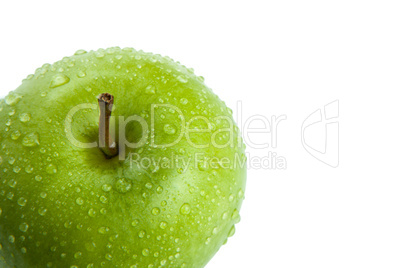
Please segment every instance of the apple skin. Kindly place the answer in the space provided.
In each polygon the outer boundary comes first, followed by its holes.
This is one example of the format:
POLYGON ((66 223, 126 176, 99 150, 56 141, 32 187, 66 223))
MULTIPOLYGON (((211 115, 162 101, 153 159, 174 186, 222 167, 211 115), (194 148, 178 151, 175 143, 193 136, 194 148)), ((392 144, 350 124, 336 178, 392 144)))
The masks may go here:
MULTIPOLYGON (((95 267, 203 267, 234 232, 234 225, 240 221, 239 211, 244 197, 246 178, 246 167, 232 164, 245 158, 244 148, 238 129, 234 124, 231 135, 224 131, 231 126, 229 122, 215 117, 222 116, 232 118, 230 109, 205 85, 202 77, 197 77, 191 70, 168 58, 128 48, 111 48, 87 52, 81 50, 52 65, 46 64, 24 80, 18 88, 0 101, 0 267, 54 267, 58 268, 95 267), (99 111, 96 107, 79 110, 72 119, 66 119, 72 108, 82 104, 97 105, 97 96, 105 91, 115 96, 113 116, 126 118, 139 114, 151 127, 151 104, 168 104, 179 108, 187 122, 196 116, 202 116, 210 121, 211 132, 191 132, 189 136, 192 143, 184 137, 173 146, 155 147, 150 140, 150 130, 146 133, 149 139, 139 148, 125 148, 123 161, 117 157, 107 160, 99 148, 80 148, 70 142, 67 133, 71 133, 77 141, 90 143, 98 140, 99 111), (129 159, 130 154, 150 159, 160 157, 183 156, 191 159, 189 168, 163 167, 157 163, 141 166, 129 159), (195 158, 196 153, 206 158, 229 159, 232 166, 200 164, 195 158), (226 144, 233 134, 235 146, 215 146, 210 143, 212 137, 220 145, 226 144), (209 144, 205 149, 193 146, 209 144)), ((161 145, 173 142, 180 133, 181 119, 178 112, 161 106, 154 112, 154 143, 161 145)), ((128 142, 138 141, 143 133, 137 121, 126 124, 125 133, 128 142)), ((193 120, 185 129, 197 127, 204 130, 208 126, 205 120, 193 120)), ((117 130, 122 125, 116 120, 117 130)))

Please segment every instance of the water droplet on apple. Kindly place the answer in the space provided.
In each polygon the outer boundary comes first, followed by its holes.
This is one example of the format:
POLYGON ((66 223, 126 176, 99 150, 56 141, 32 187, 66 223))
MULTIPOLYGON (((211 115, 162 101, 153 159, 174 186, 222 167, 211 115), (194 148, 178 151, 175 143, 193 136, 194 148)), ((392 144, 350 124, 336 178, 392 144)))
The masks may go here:
POLYGON ((50 85, 50 88, 55 88, 63 85, 68 83, 70 80, 70 78, 63 74, 58 74, 53 77, 53 78, 50 85))
POLYGON ((176 129, 175 126, 174 126, 170 124, 165 124, 164 127, 164 132, 169 135, 172 135, 176 133, 176 129))
POLYGON ((87 52, 87 51, 80 49, 81 50, 77 50, 74 54, 75 55, 80 55, 88 53, 87 52))
POLYGON ((29 174, 33 172, 34 168, 30 165, 29 165, 25 167, 25 172, 29 174))
POLYGON ((38 211, 39 215, 44 216, 46 214, 47 210, 48 209, 42 207, 38 209, 38 211))
POLYGON ((8 161, 9 164, 12 165, 15 163, 16 159, 14 157, 10 157, 8 161))
POLYGON ((160 186, 158 186, 156 191, 157 191, 158 194, 161 194, 163 192, 163 188, 160 186))
POLYGON ((28 201, 24 198, 23 197, 19 198, 17 202, 19 204, 17 205, 24 206, 25 206, 27 202, 28 201))
POLYGON ((99 199, 101 203, 106 204, 108 201, 108 199, 104 196, 102 195, 99 199))
POLYGON ((78 72, 77 75, 78 78, 83 78, 87 75, 86 74, 85 72, 81 70, 81 71, 78 72))
POLYGON ((152 209, 152 214, 154 215, 158 215, 160 213, 160 209, 156 207, 152 209))
POLYGON ((13 179, 11 179, 8 183, 8 185, 12 188, 14 188, 16 185, 17 183, 18 182, 13 179))
POLYGON ((105 260, 106 259, 110 261, 113 259, 112 255, 109 253, 108 252, 105 256, 105 260))
POLYGON ((135 219, 137 220, 132 221, 131 225, 134 227, 138 225, 139 221, 140 220, 135 219))
POLYGON ((95 57, 99 58, 103 58, 105 55, 105 54, 103 50, 99 50, 95 52, 95 57))
POLYGON ((199 161, 197 165, 199 170, 202 171, 207 171, 209 169, 208 164, 208 162, 206 161, 199 161))
POLYGON ((14 243, 15 241, 15 237, 13 235, 9 235, 8 240, 10 243, 14 243))
POLYGON ((222 214, 222 219, 224 220, 228 218, 228 213, 226 212, 222 214))
POLYGON ((228 237, 232 237, 235 233, 235 226, 233 225, 230 230, 228 234, 228 237))
POLYGON ((145 89, 145 93, 151 95, 156 93, 155 87, 152 85, 148 85, 145 89))
POLYGON ((150 252, 149 253, 149 249, 145 248, 142 250, 142 255, 144 256, 148 256, 150 252))
POLYGON ((21 170, 22 169, 18 166, 16 166, 13 168, 13 172, 15 173, 19 173, 21 170))
POLYGON ((101 227, 98 229, 98 233, 103 234, 107 234, 105 233, 109 232, 109 228, 107 227, 101 227))
POLYGON ((178 77, 177 75, 177 80, 181 82, 182 83, 187 83, 188 81, 188 79, 183 75, 179 75, 178 77))
POLYGON ((191 208, 189 204, 188 203, 184 203, 181 207, 180 210, 180 212, 182 215, 186 215, 190 214, 191 210, 191 208))
POLYGON ((244 193, 242 189, 240 189, 238 193, 238 198, 241 199, 244 195, 244 193))
POLYGON ((115 184, 115 188, 118 192, 122 193, 126 193, 131 190, 132 186, 131 181, 130 181, 125 178, 120 178, 122 179, 118 179, 115 184))
POLYGON ((19 226, 19 230, 23 232, 26 232, 28 230, 29 226, 28 224, 24 222, 25 223, 21 223, 19 226))
POLYGON ((105 192, 109 192, 112 188, 113 187, 109 184, 103 184, 102 186, 102 190, 105 192))
POLYGON ((138 235, 140 239, 141 238, 144 238, 146 233, 144 230, 141 230, 138 235))
POLYGON ((81 205, 83 205, 84 201, 81 197, 78 197, 76 200, 76 204, 81 205))
POLYGON ((232 219, 232 221, 233 219, 235 223, 239 223, 240 221, 240 215, 238 210, 236 209, 234 209, 234 210, 231 217, 232 219))
POLYGON ((159 223, 161 224, 159 225, 161 229, 166 229, 167 225, 167 222, 163 221, 159 223))
POLYGON ((74 258, 77 259, 81 257, 82 255, 83 254, 79 251, 74 254, 74 258))
POLYGON ((49 174, 56 174, 57 172, 57 166, 56 166, 53 164, 49 164, 46 168, 46 172, 49 174))
POLYGON ((36 182, 37 180, 38 182, 42 180, 42 177, 40 175, 36 175, 35 178, 36 182))
POLYGON ((11 92, 5 97, 5 102, 7 105, 12 106, 16 104, 22 99, 22 95, 21 95, 17 93, 11 92))
POLYGON ((12 140, 16 140, 21 136, 21 132, 17 130, 15 131, 11 134, 11 138, 12 140))
POLYGON ((28 147, 33 147, 39 145, 40 145, 39 134, 36 132, 32 132, 34 133, 30 133, 25 136, 22 141, 22 145, 28 147))
POLYGON ((92 208, 90 208, 88 212, 88 215, 91 217, 95 217, 96 215, 96 211, 92 208))
POLYGON ((186 105, 188 102, 189 101, 185 98, 181 98, 180 101, 181 104, 186 105))

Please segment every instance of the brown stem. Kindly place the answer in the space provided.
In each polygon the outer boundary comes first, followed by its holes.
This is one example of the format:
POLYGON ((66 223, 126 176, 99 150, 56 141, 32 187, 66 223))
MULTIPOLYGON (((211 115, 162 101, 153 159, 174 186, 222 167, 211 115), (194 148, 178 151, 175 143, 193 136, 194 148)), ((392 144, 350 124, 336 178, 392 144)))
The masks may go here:
POLYGON ((113 106, 114 98, 111 94, 107 93, 103 93, 98 96, 98 103, 100 108, 99 127, 99 147, 103 152, 107 158, 111 158, 118 155, 118 150, 116 144, 112 140, 110 134, 110 120, 112 108, 113 106))

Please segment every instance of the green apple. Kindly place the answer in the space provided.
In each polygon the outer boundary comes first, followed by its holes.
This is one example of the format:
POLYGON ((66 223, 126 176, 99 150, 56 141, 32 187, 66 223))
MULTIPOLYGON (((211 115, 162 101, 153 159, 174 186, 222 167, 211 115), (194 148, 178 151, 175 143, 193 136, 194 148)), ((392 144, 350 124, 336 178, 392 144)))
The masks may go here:
POLYGON ((168 58, 128 48, 111 48, 87 52, 82 50, 52 65, 46 64, 27 77, 17 89, 9 93, 0 103, 0 267, 32 267, 80 268, 89 267, 204 267, 218 250, 235 231, 234 225, 240 220, 239 212, 245 190, 246 172, 244 146, 230 109, 205 85, 202 77, 194 75, 193 71, 168 58), (109 96, 108 100, 101 101, 102 96, 109 96))

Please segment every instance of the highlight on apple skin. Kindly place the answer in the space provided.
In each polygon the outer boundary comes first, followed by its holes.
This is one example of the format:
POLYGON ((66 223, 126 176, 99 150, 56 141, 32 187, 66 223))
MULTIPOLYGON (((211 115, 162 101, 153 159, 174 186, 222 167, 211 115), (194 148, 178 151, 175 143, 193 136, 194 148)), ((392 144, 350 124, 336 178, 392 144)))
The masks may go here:
POLYGON ((220 248, 235 231, 235 224, 240 221, 239 211, 244 197, 246 179, 245 148, 239 130, 232 117, 232 112, 192 70, 169 58, 128 48, 122 49, 115 47, 86 52, 82 50, 51 65, 47 63, 27 77, 19 87, 0 100, 0 267, 86 268, 97 267, 195 267, 204 267, 220 248))

